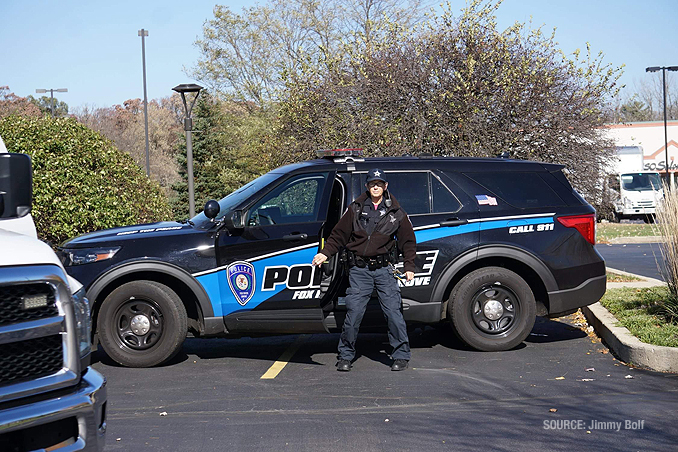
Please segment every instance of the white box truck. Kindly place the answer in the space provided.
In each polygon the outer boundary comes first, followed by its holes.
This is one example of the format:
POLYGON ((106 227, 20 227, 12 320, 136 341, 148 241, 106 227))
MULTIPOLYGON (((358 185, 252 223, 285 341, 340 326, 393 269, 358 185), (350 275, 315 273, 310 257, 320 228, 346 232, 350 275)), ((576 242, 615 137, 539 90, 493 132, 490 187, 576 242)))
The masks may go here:
POLYGON ((640 146, 617 147, 615 159, 608 177, 608 186, 612 194, 609 199, 614 203, 613 210, 613 221, 618 222, 623 219, 641 219, 647 222, 653 222, 657 207, 664 197, 664 193, 661 178, 658 172, 652 171, 644 171, 643 150, 640 146))

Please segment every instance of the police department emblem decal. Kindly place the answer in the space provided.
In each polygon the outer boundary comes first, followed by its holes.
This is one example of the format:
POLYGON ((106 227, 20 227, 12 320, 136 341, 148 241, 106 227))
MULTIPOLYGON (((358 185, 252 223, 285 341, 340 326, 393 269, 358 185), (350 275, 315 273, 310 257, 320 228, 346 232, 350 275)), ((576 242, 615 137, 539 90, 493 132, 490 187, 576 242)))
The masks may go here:
POLYGON ((240 305, 245 306, 254 294, 255 286, 255 274, 253 265, 247 262, 241 261, 237 261, 229 265, 226 272, 229 285, 237 301, 240 305))

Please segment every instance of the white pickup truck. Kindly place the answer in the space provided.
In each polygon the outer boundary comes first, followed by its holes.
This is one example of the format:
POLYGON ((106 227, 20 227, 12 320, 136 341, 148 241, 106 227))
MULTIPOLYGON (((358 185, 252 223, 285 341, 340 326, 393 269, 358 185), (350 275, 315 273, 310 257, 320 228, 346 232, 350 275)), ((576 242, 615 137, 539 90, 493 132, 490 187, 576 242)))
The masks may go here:
POLYGON ((105 378, 89 366, 91 347, 91 330, 90 307, 81 284, 67 275, 61 263, 50 247, 38 239, 31 215, 32 187, 31 161, 28 155, 8 153, 0 137, 0 451, 50 450, 57 451, 102 450, 105 442, 107 393, 105 378))

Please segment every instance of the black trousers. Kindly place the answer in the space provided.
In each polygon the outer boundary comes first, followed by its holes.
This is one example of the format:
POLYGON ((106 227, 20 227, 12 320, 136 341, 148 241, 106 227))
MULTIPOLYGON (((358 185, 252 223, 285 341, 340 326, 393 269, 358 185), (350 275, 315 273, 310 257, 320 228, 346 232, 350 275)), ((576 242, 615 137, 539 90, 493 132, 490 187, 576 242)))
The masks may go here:
POLYGON ((401 310, 401 303, 400 288, 393 274, 393 268, 389 266, 371 270, 354 266, 349 271, 349 278, 350 286, 347 290, 346 304, 347 312, 338 347, 339 359, 352 361, 355 357, 355 344, 361 322, 371 295, 376 286, 381 307, 387 321, 389 342, 392 348, 392 358, 409 360, 411 355, 406 326, 401 310))

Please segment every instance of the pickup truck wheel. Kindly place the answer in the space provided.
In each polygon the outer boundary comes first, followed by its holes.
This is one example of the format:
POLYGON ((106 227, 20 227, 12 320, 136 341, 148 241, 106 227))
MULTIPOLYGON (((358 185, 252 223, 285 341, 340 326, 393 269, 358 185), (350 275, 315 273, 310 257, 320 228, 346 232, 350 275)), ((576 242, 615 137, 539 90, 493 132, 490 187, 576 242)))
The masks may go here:
POLYGON ((449 317, 459 338, 473 348, 483 351, 498 351, 512 349, 522 342, 529 334, 535 322, 536 305, 533 293, 526 281, 513 271, 499 267, 487 267, 473 271, 460 280, 451 293, 447 308, 449 317))
POLYGON ((187 329, 187 316, 185 308, 177 294, 170 288, 157 282, 144 280, 126 283, 112 291, 103 302, 98 317, 98 331, 101 345, 111 359, 126 367, 150 367, 165 362, 177 353, 186 337, 187 329))

